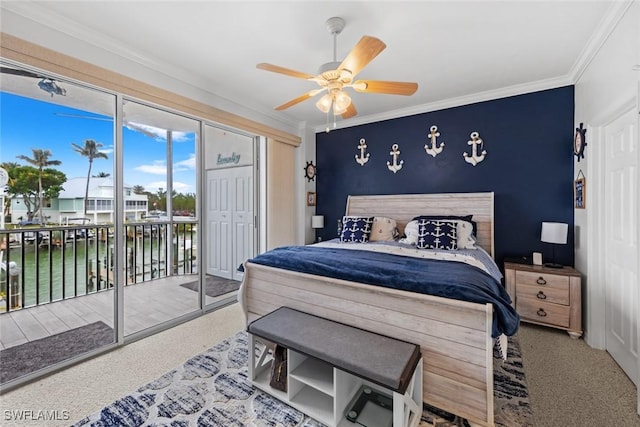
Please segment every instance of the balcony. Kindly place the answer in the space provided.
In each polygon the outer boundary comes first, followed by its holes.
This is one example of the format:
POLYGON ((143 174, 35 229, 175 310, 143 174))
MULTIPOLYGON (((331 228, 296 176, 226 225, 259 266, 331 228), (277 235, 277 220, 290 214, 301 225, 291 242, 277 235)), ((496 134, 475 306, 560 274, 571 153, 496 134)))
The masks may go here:
MULTIPOLYGON (((116 275, 113 268, 115 259, 115 243, 113 227, 106 225, 84 225, 78 226, 34 227, 10 230, 0 230, 0 297, 0 311, 9 312, 39 305, 104 291, 113 287, 116 275)), ((122 248, 125 254, 124 276, 126 280, 125 285, 131 285, 172 276, 197 275, 197 235, 195 222, 183 222, 171 224, 167 222, 128 223, 125 227, 126 244, 122 248)))
MULTIPOLYGON (((110 328, 114 328, 114 299, 116 272, 113 267, 115 254, 113 229, 105 224, 64 227, 43 227, 0 231, 0 347, 2 351, 69 331, 101 321, 110 328)), ((200 309, 198 289, 197 224, 193 222, 127 223, 122 246, 125 260, 121 277, 124 283, 124 332, 127 336, 200 309)), ((211 304, 234 296, 236 287, 224 288, 225 280, 207 276, 206 304, 211 304), (213 281, 214 286, 221 285, 214 295, 208 290, 213 281)))

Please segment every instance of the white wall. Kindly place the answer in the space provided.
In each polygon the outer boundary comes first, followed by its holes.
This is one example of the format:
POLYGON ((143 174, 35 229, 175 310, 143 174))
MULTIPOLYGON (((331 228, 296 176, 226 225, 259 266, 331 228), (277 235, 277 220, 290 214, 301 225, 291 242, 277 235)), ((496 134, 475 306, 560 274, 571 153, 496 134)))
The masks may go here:
POLYGON ((315 215, 316 210, 316 206, 307 206, 306 198, 307 192, 316 192, 316 183, 317 177, 310 181, 305 178, 305 173, 304 168, 308 162, 312 161, 316 166, 316 147, 315 130, 310 128, 305 128, 303 133, 302 144, 298 147, 299 153, 299 162, 296 168, 296 171, 300 177, 300 197, 301 203, 299 203, 300 213, 298 216, 301 220, 298 224, 300 231, 297 236, 302 236, 302 240, 298 244, 307 244, 312 243, 315 239, 315 231, 311 227, 311 216, 315 215))
POLYGON ((576 268, 582 272, 584 277, 583 304, 585 327, 585 341, 594 348, 605 348, 604 327, 605 321, 604 302, 603 271, 598 266, 601 253, 602 216, 598 211, 598 207, 602 200, 602 186, 604 181, 602 152, 603 146, 599 129, 628 109, 633 107, 638 108, 638 87, 640 79, 640 71, 634 71, 634 66, 640 63, 640 1, 625 4, 623 9, 624 13, 612 32, 598 51, 575 84, 575 124, 577 128, 581 122, 587 127, 585 158, 574 164, 574 177, 582 170, 586 178, 586 209, 575 209, 576 242, 575 255, 576 268))

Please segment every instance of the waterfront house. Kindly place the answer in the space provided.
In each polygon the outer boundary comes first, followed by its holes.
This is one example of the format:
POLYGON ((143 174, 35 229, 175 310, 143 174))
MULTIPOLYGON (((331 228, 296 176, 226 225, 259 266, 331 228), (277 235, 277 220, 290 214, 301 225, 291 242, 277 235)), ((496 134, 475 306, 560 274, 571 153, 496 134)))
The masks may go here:
MULTIPOLYGON (((44 210, 44 215, 48 224, 67 225, 77 225, 82 223, 78 222, 78 218, 88 218, 92 224, 114 224, 114 194, 113 177, 91 177, 89 185, 87 213, 85 217, 84 211, 86 178, 82 177, 68 179, 64 184, 64 188, 57 198, 47 201, 44 210)), ((137 194, 133 192, 132 186, 124 184, 125 219, 129 221, 138 221, 144 218, 148 212, 148 197, 143 194, 137 194)), ((12 224, 18 224, 27 218, 27 213, 25 206, 20 197, 11 199, 12 224)))

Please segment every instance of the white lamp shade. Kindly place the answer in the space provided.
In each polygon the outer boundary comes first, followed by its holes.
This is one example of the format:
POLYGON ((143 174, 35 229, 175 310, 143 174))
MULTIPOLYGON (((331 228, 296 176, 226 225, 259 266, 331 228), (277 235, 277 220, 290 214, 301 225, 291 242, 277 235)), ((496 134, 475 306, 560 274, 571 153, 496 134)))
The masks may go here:
POLYGON ((558 244, 567 244, 568 224, 564 223, 550 222, 542 222, 541 239, 542 243, 543 242, 558 244))
POLYGON ((324 216, 320 215, 313 215, 311 219, 311 227, 315 229, 324 228, 324 216))

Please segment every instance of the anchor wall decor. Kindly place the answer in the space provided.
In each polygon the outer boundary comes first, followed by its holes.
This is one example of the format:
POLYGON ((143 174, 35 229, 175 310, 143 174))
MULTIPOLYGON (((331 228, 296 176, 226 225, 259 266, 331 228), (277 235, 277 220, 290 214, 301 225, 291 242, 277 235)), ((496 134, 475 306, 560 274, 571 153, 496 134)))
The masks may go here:
POLYGON ((438 147, 436 139, 441 135, 438 131, 438 127, 434 124, 430 129, 429 137, 431 142, 431 146, 429 149, 429 143, 425 144, 424 148, 427 154, 431 155, 435 158, 437 155, 443 151, 445 144, 443 141, 438 147))
POLYGON ((465 161, 473 165, 474 166, 483 161, 487 153, 483 148, 483 140, 479 138, 479 133, 474 131, 470 134, 471 140, 469 140, 467 144, 472 146, 472 153, 470 157, 466 151, 463 154, 465 161), (478 144, 482 150, 480 155, 478 155, 478 144))
POLYGON ((399 164, 397 161, 400 154, 400 152, 398 149, 398 144, 393 144, 392 146, 392 150, 390 154, 393 158, 393 163, 387 162, 388 169, 394 173, 394 174, 401 169, 404 161, 400 160, 399 164))
POLYGON ((360 156, 356 155, 355 154, 355 158, 356 162, 362 166, 364 166, 364 164, 368 162, 370 155, 370 153, 366 153, 366 157, 365 158, 365 153, 367 146, 363 137, 361 140, 360 138, 359 146, 356 148, 359 148, 360 152, 360 156))

